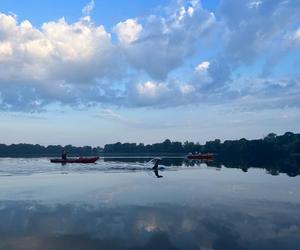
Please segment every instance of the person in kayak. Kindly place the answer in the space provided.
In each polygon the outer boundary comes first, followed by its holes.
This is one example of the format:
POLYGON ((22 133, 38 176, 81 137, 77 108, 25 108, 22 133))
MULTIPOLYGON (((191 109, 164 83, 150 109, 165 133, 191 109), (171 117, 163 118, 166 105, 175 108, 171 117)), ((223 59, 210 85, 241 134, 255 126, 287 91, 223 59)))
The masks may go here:
POLYGON ((67 157, 68 152, 64 150, 63 149, 62 154, 61 156, 64 161, 65 159, 66 161, 67 157))

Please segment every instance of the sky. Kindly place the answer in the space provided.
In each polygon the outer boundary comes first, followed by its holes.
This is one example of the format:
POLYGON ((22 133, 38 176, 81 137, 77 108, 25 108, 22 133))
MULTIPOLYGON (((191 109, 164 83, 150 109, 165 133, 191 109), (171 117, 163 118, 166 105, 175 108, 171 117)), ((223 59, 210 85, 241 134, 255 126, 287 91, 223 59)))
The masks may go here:
POLYGON ((131 0, 90 1, 26 0, 0 0, 0 143, 20 143, 103 146, 108 143, 123 142, 151 143, 160 142, 168 138, 175 141, 191 141, 203 143, 218 138, 222 140, 246 138, 251 139, 264 137, 271 132, 279 134, 289 131, 300 133, 300 0, 151 0, 147 1, 131 0))

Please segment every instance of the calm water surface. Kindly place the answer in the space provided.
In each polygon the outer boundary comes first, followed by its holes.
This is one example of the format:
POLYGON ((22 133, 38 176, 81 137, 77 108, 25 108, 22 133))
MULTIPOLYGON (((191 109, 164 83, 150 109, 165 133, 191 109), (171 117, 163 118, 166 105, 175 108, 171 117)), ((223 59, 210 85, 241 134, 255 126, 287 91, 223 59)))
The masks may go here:
POLYGON ((249 249, 300 249, 300 176, 291 177, 284 173, 274 173, 269 170, 254 168, 228 168, 212 163, 189 163, 180 159, 165 159, 161 166, 165 168, 156 173, 151 170, 152 165, 146 162, 150 159, 132 158, 108 158, 91 165, 72 164, 62 165, 49 163, 48 158, 28 159, 17 159, 1 158, 0 166, 0 249, 133 249, 249 249))

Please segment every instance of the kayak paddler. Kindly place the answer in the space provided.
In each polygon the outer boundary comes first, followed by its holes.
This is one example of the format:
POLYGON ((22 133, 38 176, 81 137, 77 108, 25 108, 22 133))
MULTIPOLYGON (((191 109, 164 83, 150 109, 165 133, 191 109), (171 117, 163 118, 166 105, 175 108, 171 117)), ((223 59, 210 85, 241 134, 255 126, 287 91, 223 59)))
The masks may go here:
POLYGON ((66 160, 67 158, 68 151, 67 153, 65 149, 64 151, 63 149, 62 154, 61 156, 63 160, 66 160))

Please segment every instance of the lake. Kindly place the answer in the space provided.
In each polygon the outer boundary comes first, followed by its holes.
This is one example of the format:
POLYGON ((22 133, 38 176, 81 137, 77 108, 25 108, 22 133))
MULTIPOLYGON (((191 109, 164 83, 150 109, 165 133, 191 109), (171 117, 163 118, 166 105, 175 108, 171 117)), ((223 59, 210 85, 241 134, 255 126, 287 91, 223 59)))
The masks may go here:
MULTIPOLYGON (((300 243, 300 178, 295 171, 291 174, 276 165, 263 168, 244 166, 225 166, 219 163, 188 162, 180 158, 164 158, 160 166, 164 168, 156 172, 151 170, 152 164, 148 162, 150 158, 115 158, 103 158, 94 164, 85 165, 79 164, 51 164, 47 158, 0 158, 0 249, 76 249, 198 249, 207 250, 230 249, 299 249, 300 243)), ((300 166, 291 166, 298 171, 300 166)))

